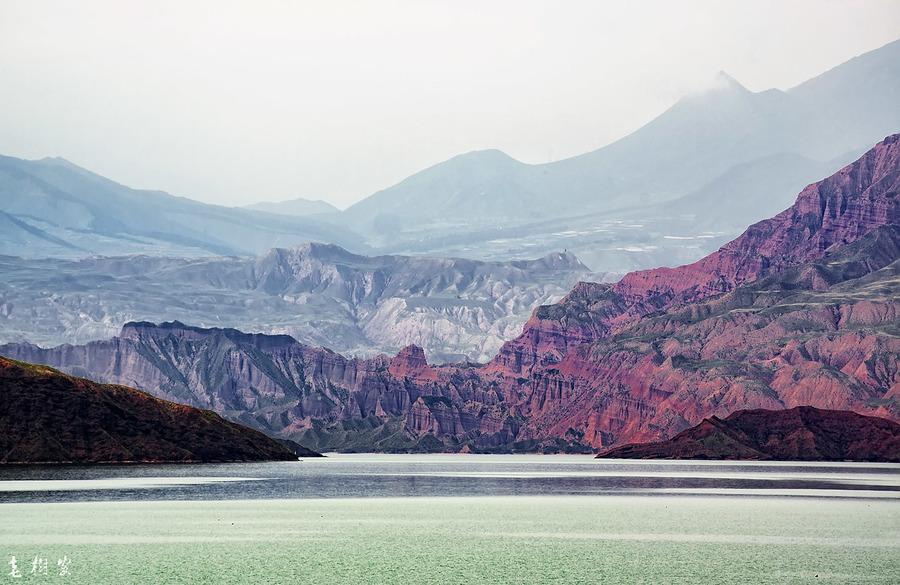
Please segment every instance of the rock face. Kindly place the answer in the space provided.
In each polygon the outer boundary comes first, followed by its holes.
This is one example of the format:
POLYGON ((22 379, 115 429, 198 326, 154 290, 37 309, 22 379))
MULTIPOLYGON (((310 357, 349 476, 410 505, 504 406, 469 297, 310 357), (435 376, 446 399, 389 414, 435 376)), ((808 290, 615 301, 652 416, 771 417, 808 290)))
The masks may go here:
POLYGON ((900 462, 900 424, 880 418, 864 416, 848 411, 825 410, 804 406, 785 410, 741 410, 723 419, 714 416, 666 441, 661 442, 624 445, 597 455, 603 458, 669 459, 705 459, 811 461, 869 461, 900 462))
POLYGON ((467 436, 481 447, 507 444, 514 436, 514 421, 486 416, 493 407, 500 413, 503 399, 497 390, 482 387, 474 368, 429 366, 420 347, 408 347, 393 359, 383 355, 370 359, 348 358, 326 349, 306 346, 289 337, 244 333, 231 329, 201 329, 176 322, 157 325, 149 323, 128 323, 117 338, 81 345, 42 349, 32 345, 11 345, 0 347, 0 354, 57 366, 67 371, 99 380, 137 386, 164 398, 215 411, 232 420, 321 449, 408 451, 457 449, 467 436))
POLYGON ((599 448, 627 441, 665 438, 712 414, 723 416, 740 408, 782 408, 808 404, 826 408, 848 409, 896 419, 899 414, 897 392, 900 385, 900 343, 895 335, 898 311, 898 260, 878 269, 878 257, 869 251, 884 246, 892 258, 898 258, 898 228, 892 226, 879 230, 830 260, 807 264, 697 304, 643 318, 625 331, 571 348, 560 359, 532 367, 519 411, 526 419, 519 436, 557 436, 575 429, 586 443, 599 448), (834 284, 815 292, 810 286, 830 281, 834 284), (842 280, 859 269, 865 276, 842 280))
POLYGON ((308 344, 323 345, 345 353, 371 356, 380 352, 393 353, 410 344, 422 346, 435 361, 487 360, 494 356, 503 342, 516 336, 532 310, 540 304, 559 300, 573 284, 590 273, 572 254, 553 254, 533 261, 493 262, 400 256, 369 257, 352 254, 339 247, 322 244, 307 244, 289 249, 273 249, 256 258, 175 259, 144 256, 82 259, 78 261, 0 257, 0 343, 26 341, 43 345, 85 342, 115 336, 126 322, 176 320, 203 326, 232 327, 246 331, 288 334, 308 344))
POLYGON ((804 189, 794 206, 775 217, 750 227, 742 236, 696 264, 630 274, 616 284, 579 283, 561 303, 537 308, 519 338, 504 345, 495 359, 486 364, 429 365, 421 348, 409 346, 394 358, 349 359, 330 351, 303 345, 286 336, 249 335, 238 331, 140 323, 127 325, 117 339, 46 349, 24 344, 0 345, 0 353, 57 367, 104 381, 135 385, 161 396, 215 410, 227 417, 319 449, 376 450, 586 451, 670 437, 707 418, 749 408, 782 409, 805 405, 900 419, 900 339, 897 335, 900 288, 900 226, 896 193, 900 192, 900 136, 891 136, 834 176, 804 189))
POLYGON ((258 432, 224 420, 215 413, 165 401, 127 387, 100 384, 67 375, 47 367, 0 358, 0 463, 109 463, 132 462, 199 462, 293 460, 299 455, 318 456, 300 446, 298 452, 258 432))

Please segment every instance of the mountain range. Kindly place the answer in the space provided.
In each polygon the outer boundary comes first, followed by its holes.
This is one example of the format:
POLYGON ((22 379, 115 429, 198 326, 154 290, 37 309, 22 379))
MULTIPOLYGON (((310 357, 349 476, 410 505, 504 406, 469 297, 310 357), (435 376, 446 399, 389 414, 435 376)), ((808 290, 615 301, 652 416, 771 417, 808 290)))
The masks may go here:
POLYGON ((339 245, 357 254, 450 256, 486 260, 530 259, 561 251, 573 252, 594 271, 620 275, 633 270, 691 262, 715 250, 749 225, 789 206, 794 194, 811 182, 854 160, 870 145, 900 127, 900 40, 840 65, 789 90, 750 91, 722 72, 710 89, 685 96, 658 117, 626 137, 592 152, 547 164, 524 164, 495 149, 463 154, 422 171, 339 212, 315 202, 299 200, 236 209, 204 204, 159 192, 130 189, 56 157, 34 161, 0 157, 0 254, 28 257, 79 257, 136 254, 188 257, 219 255, 254 256, 274 247, 290 248, 312 241, 339 245))
POLYGON ((321 345, 356 355, 395 353, 410 343, 425 347, 432 359, 485 361, 493 357, 503 342, 517 334, 535 306, 558 300, 579 280, 595 276, 571 254, 554 253, 538 260, 499 262, 400 256, 367 257, 355 255, 335 245, 307 244, 293 248, 275 248, 257 257, 174 258, 149 256, 101 257, 78 259, 27 259, 0 255, 0 342, 28 341, 45 346, 105 339, 116 335, 127 321, 176 320, 202 326, 232 327, 246 331, 288 334, 308 344, 321 345))
POLYGON ((615 284, 580 282, 561 302, 537 308, 519 337, 505 344, 488 364, 430 365, 420 347, 409 346, 394 357, 350 358, 290 338, 174 324, 130 323, 113 339, 47 349, 25 343, 0 346, 0 353, 104 381, 130 384, 169 399, 213 409, 223 416, 318 449, 368 450, 591 451, 632 442, 665 439, 705 419, 743 409, 782 409, 806 405, 900 419, 900 335, 897 328, 900 276, 900 135, 891 135, 834 175, 803 188, 791 208, 753 225, 740 236, 694 264, 629 273, 615 284))
POLYGON ((346 230, 309 219, 206 204, 161 192, 131 189, 59 158, 49 158, 31 161, 2 156, 0 162, 0 253, 26 257, 85 257, 99 255, 143 254, 173 256, 250 255, 281 245, 294 245, 308 241, 323 241, 351 247, 363 244, 360 238, 346 230))
MULTIPOLYGON (((802 186, 790 179, 810 177, 791 164, 787 174, 779 157, 802 157, 821 164, 850 162, 853 155, 900 127, 900 41, 896 41, 852 60, 788 90, 750 91, 725 73, 719 73, 711 89, 689 94, 646 125, 627 136, 598 150, 560 161, 534 165, 522 163, 495 149, 460 155, 414 175, 349 207, 340 217, 376 244, 396 247, 405 239, 407 248, 454 231, 476 232, 487 228, 508 227, 554 218, 575 218, 587 213, 606 213, 637 206, 649 213, 659 205, 713 186, 726 193, 733 181, 741 182, 740 167, 754 164, 756 171, 782 176, 788 191, 778 191, 778 211, 789 205, 792 197, 802 186)), ((739 218, 741 227, 766 216, 739 218)))

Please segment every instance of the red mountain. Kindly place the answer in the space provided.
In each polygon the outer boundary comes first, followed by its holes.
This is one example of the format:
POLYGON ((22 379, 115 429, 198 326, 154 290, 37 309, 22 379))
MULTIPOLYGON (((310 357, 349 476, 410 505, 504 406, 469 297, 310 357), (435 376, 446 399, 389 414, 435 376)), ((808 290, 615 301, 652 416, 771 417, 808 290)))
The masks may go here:
POLYGON ((599 458, 665 459, 737 459, 741 460, 874 461, 900 462, 900 424, 880 418, 864 416, 851 412, 818 409, 806 406, 783 410, 741 410, 723 419, 714 416, 666 441, 651 443, 623 445, 600 454, 599 458))
POLYGON ((825 180, 810 185, 801 192, 793 206, 774 217, 751 226, 739 237, 712 254, 692 264, 674 268, 661 268, 631 273, 613 285, 581 283, 557 305, 539 308, 526 325, 522 336, 504 346, 492 365, 518 374, 545 360, 559 358, 569 348, 625 329, 643 316, 731 291, 737 286, 796 265, 822 258, 828 250, 855 241, 878 226, 900 224, 900 203, 896 197, 900 187, 900 134, 888 137, 856 161, 825 180))
POLYGON ((350 359, 324 349, 305 346, 286 336, 251 335, 232 330, 192 328, 179 324, 130 324, 113 340, 47 349, 24 344, 0 346, 0 353, 50 365, 105 381, 134 385, 166 398, 215 410, 235 420, 319 449, 372 450, 593 450, 627 442, 667 438, 707 418, 749 408, 783 409, 801 405, 848 410, 900 420, 900 337, 898 333, 900 298, 900 134, 886 138, 853 164, 802 191, 793 207, 752 227, 717 252, 691 265, 632 273, 614 285, 582 283, 558 304, 537 308, 520 338, 506 344, 496 358, 486 365, 430 366, 420 348, 409 347, 393 358, 350 359))

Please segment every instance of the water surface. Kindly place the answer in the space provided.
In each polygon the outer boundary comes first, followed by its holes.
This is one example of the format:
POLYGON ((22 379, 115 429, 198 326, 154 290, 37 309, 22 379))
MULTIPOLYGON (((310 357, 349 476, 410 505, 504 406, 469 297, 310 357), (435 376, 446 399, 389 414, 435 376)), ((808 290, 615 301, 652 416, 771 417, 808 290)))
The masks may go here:
POLYGON ((610 461, 581 456, 340 455, 323 459, 259 464, 0 468, 0 569, 15 555, 25 582, 125 583, 897 583, 900 572, 900 465, 610 461), (29 575, 34 556, 51 559, 48 575, 29 575), (69 559, 70 575, 57 575, 57 559, 69 559))
POLYGON ((709 462, 608 460, 576 455, 341 455, 335 455, 292 462, 247 463, 243 464, 25 467, 0 468, 0 502, 62 502, 99 500, 268 499, 317 498, 554 495, 681 495, 721 493, 735 495, 742 493, 795 496, 812 490, 829 497, 900 497, 900 465, 855 463, 709 462))

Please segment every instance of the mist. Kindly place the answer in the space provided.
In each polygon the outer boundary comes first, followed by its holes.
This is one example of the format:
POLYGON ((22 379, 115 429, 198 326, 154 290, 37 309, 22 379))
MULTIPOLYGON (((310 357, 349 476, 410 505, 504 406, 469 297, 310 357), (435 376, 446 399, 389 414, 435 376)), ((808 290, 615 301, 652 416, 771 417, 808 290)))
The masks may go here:
POLYGON ((0 154, 29 158, 60 156, 132 187, 160 189, 213 204, 236 205, 306 196, 344 207, 419 170, 460 153, 495 147, 522 161, 535 164, 565 158, 603 146, 647 122, 685 94, 709 84, 722 69, 751 90, 790 87, 836 64, 900 37, 900 2, 861 3, 813 1, 736 3, 727 2, 557 3, 547 2, 384 2, 234 3, 4 2, 0 7, 0 154))

